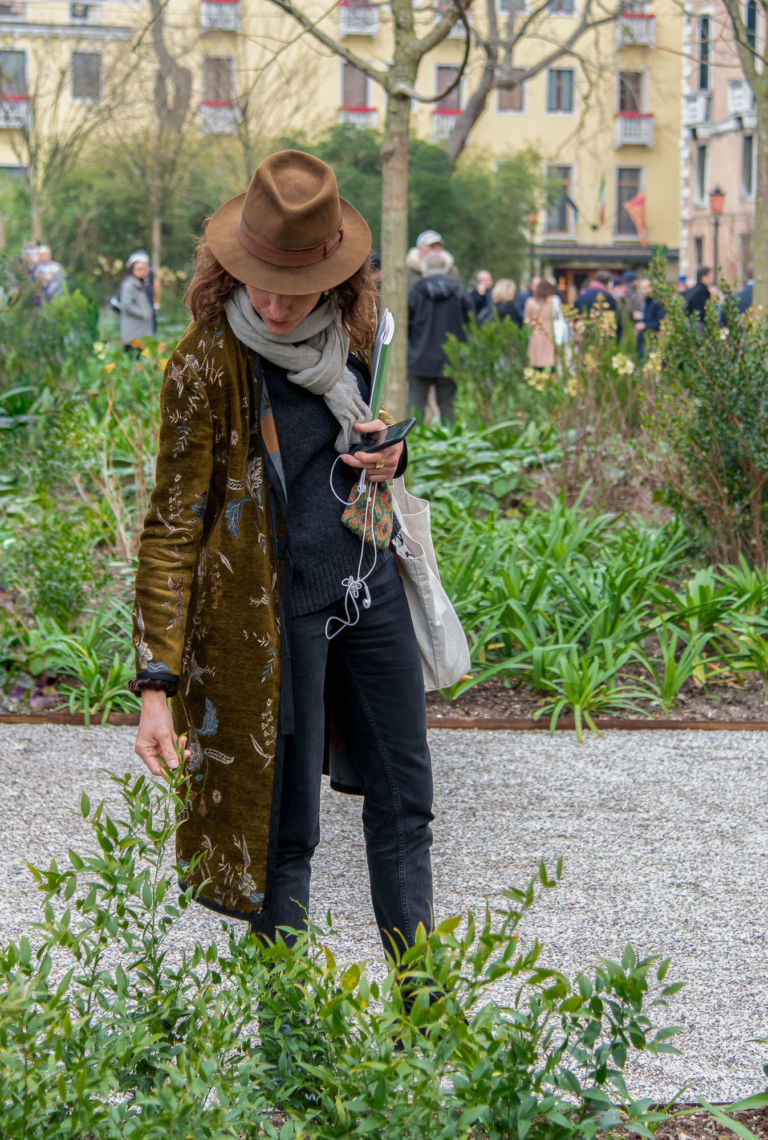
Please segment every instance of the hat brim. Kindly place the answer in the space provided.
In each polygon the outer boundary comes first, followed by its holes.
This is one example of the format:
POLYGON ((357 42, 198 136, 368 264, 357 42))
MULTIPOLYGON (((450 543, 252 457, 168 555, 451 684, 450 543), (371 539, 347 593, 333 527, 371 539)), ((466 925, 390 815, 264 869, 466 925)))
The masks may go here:
POLYGON ((363 217, 343 198, 339 199, 342 214, 343 234, 342 240, 329 256, 308 266, 290 267, 277 266, 257 258, 242 245, 238 236, 238 227, 246 194, 241 194, 224 204, 209 220, 206 231, 207 242, 213 254, 225 270, 242 284, 270 292, 286 295, 301 295, 332 288, 342 283, 357 272, 366 260, 371 248, 371 232, 363 217))

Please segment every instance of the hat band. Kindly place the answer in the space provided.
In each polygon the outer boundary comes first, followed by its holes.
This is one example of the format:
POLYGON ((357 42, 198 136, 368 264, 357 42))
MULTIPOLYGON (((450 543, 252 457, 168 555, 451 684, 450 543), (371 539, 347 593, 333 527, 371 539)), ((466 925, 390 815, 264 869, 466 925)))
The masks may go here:
POLYGON ((343 223, 330 237, 315 245, 299 249, 287 249, 276 247, 263 240, 250 229, 241 214, 238 229, 238 236, 241 243, 246 250, 258 259, 279 267, 304 267, 320 262, 329 256, 341 243, 343 236, 343 223))

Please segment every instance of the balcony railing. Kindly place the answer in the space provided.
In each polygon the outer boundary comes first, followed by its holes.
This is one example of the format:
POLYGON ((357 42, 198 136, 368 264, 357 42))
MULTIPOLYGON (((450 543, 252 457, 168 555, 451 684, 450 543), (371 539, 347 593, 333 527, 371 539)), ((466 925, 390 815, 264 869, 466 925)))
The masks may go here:
POLYGON ((346 106, 340 108, 338 114, 338 122, 341 124, 348 124, 360 129, 375 128, 377 123, 377 112, 375 108, 364 106, 346 106))
POLYGON ((617 23, 617 48, 622 48, 635 46, 652 48, 655 44, 655 37, 656 27, 654 14, 642 11, 627 10, 620 13, 617 23))
POLYGON ((435 108, 432 113, 433 117, 432 128, 432 138, 434 143, 439 143, 445 141, 451 133, 455 124, 456 118, 462 112, 457 108, 435 108))
POLYGON ((202 0, 200 14, 200 27, 202 31, 213 30, 239 32, 241 24, 241 7, 240 0, 202 0))
POLYGON ((683 116, 683 127, 695 127, 709 122, 711 117, 711 97, 708 91, 684 95, 683 116))
POLYGON ((614 144, 615 148, 632 145, 649 147, 653 145, 654 137, 654 117, 653 113, 629 112, 616 112, 614 122, 614 144))
POLYGON ((362 4, 353 0, 341 0, 339 7, 339 36, 363 36, 374 37, 378 34, 379 22, 379 10, 378 6, 362 4))
POLYGON ((755 109, 755 102, 753 93, 747 81, 742 79, 728 81, 728 110, 729 116, 740 117, 753 113, 755 109))
POLYGON ((28 128, 31 124, 31 105, 28 95, 2 95, 0 99, 0 129, 9 129, 28 128))
POLYGON ((230 101, 218 100, 204 100, 201 104, 201 130, 203 134, 236 134, 240 117, 239 107, 230 101))

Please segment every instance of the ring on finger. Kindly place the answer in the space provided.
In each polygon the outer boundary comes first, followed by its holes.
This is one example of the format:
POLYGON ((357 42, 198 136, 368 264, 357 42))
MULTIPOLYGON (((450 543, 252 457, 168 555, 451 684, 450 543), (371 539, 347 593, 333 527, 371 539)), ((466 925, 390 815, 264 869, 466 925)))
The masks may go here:
POLYGON ((375 463, 375 467, 376 469, 383 468, 385 465, 383 461, 375 463))

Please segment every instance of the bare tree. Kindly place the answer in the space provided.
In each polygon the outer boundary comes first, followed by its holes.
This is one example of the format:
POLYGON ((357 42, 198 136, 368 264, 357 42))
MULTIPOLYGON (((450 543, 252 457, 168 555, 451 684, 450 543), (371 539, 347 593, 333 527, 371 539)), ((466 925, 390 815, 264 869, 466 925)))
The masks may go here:
MULTIPOLYGON (((526 5, 510 3, 508 12, 499 14, 497 10, 497 0, 485 0, 485 22, 483 27, 473 26, 473 39, 482 56, 483 62, 480 76, 445 143, 445 148, 454 167, 467 142, 469 134, 484 112, 490 95, 496 89, 509 90, 533 78, 565 56, 574 55, 580 43, 588 33, 616 20, 621 11, 627 7, 626 0, 582 0, 577 21, 562 39, 554 35, 551 17, 553 0, 544 0, 526 5), (517 62, 517 49, 524 44, 525 62, 517 62)), ((582 60, 582 68, 589 68, 589 60, 582 60)))
POLYGON ((150 20, 140 30, 131 53, 138 73, 131 90, 132 98, 139 100, 139 91, 144 87, 152 92, 150 112, 140 130, 136 129, 135 112, 112 123, 113 129, 120 142, 124 158, 135 177, 145 189, 150 227, 151 258, 155 266, 162 265, 162 221, 181 179, 190 176, 180 159, 194 123, 192 101, 192 70, 179 62, 180 51, 169 48, 166 24, 167 0, 149 0, 150 20))
MULTIPOLYGON (((47 43, 31 52, 31 79, 23 96, 6 104, 13 113, 13 121, 2 124, 13 127, 9 134, 12 149, 19 163, 24 169, 30 204, 31 235, 38 243, 44 236, 46 218, 63 184, 77 163, 89 141, 100 131, 113 115, 121 97, 119 52, 111 52, 92 75, 88 96, 75 101, 70 98, 73 92, 73 65, 71 59, 53 55, 47 43)), ((0 88, 11 77, 0 74, 0 88)), ((88 40, 82 42, 83 51, 91 46, 88 40)))
POLYGON ((451 0, 434 8, 419 6, 412 0, 389 0, 393 39, 392 62, 379 66, 361 57, 324 29, 321 20, 314 19, 291 0, 269 0, 272 4, 296 21, 303 29, 333 53, 360 70, 382 87, 387 97, 382 146, 382 301, 392 310, 400 331, 394 342, 388 378, 386 406, 396 416, 404 415, 406 407, 406 337, 407 318, 406 283, 408 169, 409 132, 412 100, 430 103, 444 97, 459 83, 469 57, 470 35, 467 13, 471 0, 451 0), (421 96, 416 90, 417 72, 422 59, 447 37, 458 20, 465 27, 465 52, 456 77, 449 88, 434 97, 421 96), (429 30, 419 35, 420 18, 430 14, 433 21, 429 30))
MULTIPOLYGON (((754 276, 753 303, 768 308, 768 57, 765 36, 758 37, 755 31, 747 26, 745 18, 747 7, 738 0, 723 0, 729 19, 741 68, 753 94, 756 118, 757 158, 757 178, 754 223, 754 276)), ((762 14, 761 25, 765 29, 768 16, 767 0, 757 0, 758 9, 762 14)))

